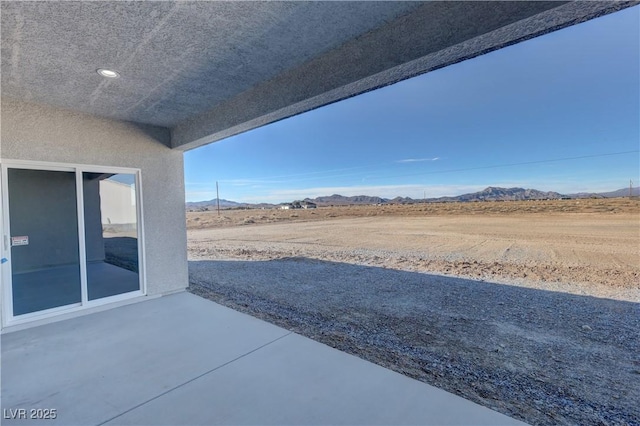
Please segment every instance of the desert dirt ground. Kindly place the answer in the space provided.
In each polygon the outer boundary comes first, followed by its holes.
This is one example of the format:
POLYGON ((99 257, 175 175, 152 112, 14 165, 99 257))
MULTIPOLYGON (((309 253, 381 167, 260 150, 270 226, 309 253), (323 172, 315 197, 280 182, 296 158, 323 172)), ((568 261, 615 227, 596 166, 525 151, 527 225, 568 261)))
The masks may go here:
POLYGON ((314 210, 255 210, 187 213, 191 291, 446 390, 532 424, 640 424, 640 301, 640 204, 638 200, 618 199, 610 200, 574 200, 417 205, 327 207, 314 210))
POLYGON ((264 260, 288 257, 300 257, 470 278, 622 300, 640 301, 640 204, 637 200, 617 199, 612 200, 569 200, 526 202, 465 203, 422 205, 328 207, 310 210, 223 210, 219 216, 216 212, 187 212, 190 258, 264 260))

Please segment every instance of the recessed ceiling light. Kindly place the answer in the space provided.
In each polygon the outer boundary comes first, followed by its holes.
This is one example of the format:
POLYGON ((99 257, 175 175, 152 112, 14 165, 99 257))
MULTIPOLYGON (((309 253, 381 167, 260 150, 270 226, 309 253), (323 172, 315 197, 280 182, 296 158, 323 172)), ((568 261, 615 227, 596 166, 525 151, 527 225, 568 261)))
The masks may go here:
POLYGON ((112 70, 106 69, 99 69, 98 68, 97 73, 104 77, 109 78, 117 78, 120 76, 118 72, 112 70))

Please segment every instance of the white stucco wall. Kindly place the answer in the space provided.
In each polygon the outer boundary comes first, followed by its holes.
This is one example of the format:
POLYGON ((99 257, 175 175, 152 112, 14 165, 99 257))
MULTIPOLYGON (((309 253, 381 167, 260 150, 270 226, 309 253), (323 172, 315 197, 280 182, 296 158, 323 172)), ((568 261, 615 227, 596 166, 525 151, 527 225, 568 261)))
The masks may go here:
POLYGON ((123 224, 127 225, 136 223, 136 202, 135 189, 129 185, 119 182, 106 179, 100 181, 101 215, 102 225, 117 224, 123 224))
POLYGON ((0 151, 3 159, 27 160, 78 164, 141 168, 144 219, 147 289, 149 295, 166 293, 186 288, 188 284, 184 195, 183 153, 167 147, 170 136, 169 130, 163 128, 100 118, 46 106, 2 99, 1 110, 1 134, 0 151))

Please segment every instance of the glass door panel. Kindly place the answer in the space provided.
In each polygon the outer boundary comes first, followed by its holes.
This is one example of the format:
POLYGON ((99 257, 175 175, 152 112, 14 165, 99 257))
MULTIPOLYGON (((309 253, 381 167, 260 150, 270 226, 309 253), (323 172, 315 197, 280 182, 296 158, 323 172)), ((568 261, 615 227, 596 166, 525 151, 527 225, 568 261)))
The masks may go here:
POLYGON ((140 290, 140 283, 138 259, 138 232, 135 175, 131 174, 96 173, 86 172, 82 173, 84 204, 85 238, 87 265, 87 281, 88 301, 140 290))
POLYGON ((76 183, 75 172, 17 169, 9 168, 7 176, 10 231, 13 315, 16 316, 57 307, 81 303, 81 279, 79 249, 76 183))

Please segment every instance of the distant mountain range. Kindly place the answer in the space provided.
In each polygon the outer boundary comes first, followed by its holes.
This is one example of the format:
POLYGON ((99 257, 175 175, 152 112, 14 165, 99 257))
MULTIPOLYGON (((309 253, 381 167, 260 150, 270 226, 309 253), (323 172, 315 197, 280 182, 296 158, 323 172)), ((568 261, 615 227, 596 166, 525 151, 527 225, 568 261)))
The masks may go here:
MULTIPOLYGON (((221 209, 229 209, 252 208, 272 208, 276 206, 274 204, 264 203, 255 204, 247 203, 241 203, 224 199, 220 199, 219 205, 221 209)), ((211 200, 194 202, 187 202, 186 205, 187 210, 212 210, 217 209, 218 204, 216 198, 211 200)))
MULTIPOLYGON (((586 193, 562 194, 552 191, 546 192, 533 189, 488 187, 481 191, 455 196, 421 199, 414 199, 407 197, 398 197, 391 199, 364 195, 348 197, 336 194, 314 198, 307 198, 301 201, 308 203, 313 203, 320 206, 362 205, 383 204, 410 204, 424 202, 464 202, 497 201, 542 200, 569 198, 605 198, 624 197, 629 195, 629 188, 623 188, 615 191, 599 193, 586 193)), ((274 204, 264 203, 255 204, 243 203, 220 199, 220 209, 249 208, 272 208, 289 203, 274 204)), ((208 201, 192 202, 186 202, 186 210, 215 210, 217 206, 217 198, 208 201)), ((640 187, 632 188, 632 196, 640 196, 640 187)))
POLYGON ((373 196, 366 196, 364 195, 347 197, 336 194, 329 196, 323 196, 312 199, 308 198, 304 201, 312 202, 320 206, 335 205, 372 204, 377 204, 386 203, 390 200, 379 197, 373 196))
POLYGON ((434 201, 438 202, 449 201, 463 202, 488 201, 507 201, 536 200, 559 199, 566 197, 566 196, 556 192, 545 192, 534 189, 512 188, 488 187, 481 191, 453 197, 442 197, 434 199, 429 199, 426 201, 434 201))
MULTIPOLYGON (((615 191, 599 193, 584 193, 570 194, 569 196, 572 198, 589 198, 593 197, 602 198, 606 198, 629 197, 629 188, 623 188, 615 191)), ((631 195, 635 197, 640 196, 640 187, 632 188, 631 195)))

